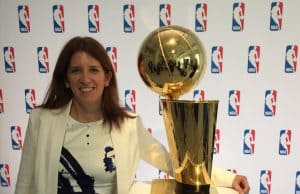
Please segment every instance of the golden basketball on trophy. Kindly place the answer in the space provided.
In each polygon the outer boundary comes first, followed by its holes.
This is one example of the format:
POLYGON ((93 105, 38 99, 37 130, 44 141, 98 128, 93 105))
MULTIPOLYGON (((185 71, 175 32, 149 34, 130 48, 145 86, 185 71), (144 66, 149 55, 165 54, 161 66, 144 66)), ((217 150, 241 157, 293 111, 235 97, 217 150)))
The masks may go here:
POLYGON ((196 35, 188 29, 178 26, 168 26, 158 28, 149 34, 144 40, 140 48, 138 55, 138 68, 140 76, 146 85, 153 91, 164 97, 161 102, 169 149, 172 161, 173 168, 173 172, 175 180, 153 180, 151 194, 170 194, 175 192, 176 194, 193 193, 199 193, 204 194, 209 193, 209 189, 211 184, 211 176, 214 142, 214 138, 217 116, 218 101, 204 101, 178 100, 182 95, 188 92, 197 85, 202 78, 206 69, 206 56, 205 49, 202 43, 196 35))

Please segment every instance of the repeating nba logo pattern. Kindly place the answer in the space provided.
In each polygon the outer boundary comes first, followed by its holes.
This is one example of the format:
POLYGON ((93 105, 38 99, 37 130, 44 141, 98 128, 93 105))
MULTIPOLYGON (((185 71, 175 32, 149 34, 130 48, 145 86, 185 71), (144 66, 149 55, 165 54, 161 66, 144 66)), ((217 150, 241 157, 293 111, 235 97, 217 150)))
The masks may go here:
POLYGON ((39 47, 37 48, 38 62, 38 68, 40 73, 48 73, 49 71, 49 65, 48 48, 46 47, 39 47))
POLYGON ((290 155, 291 147, 291 138, 292 134, 291 130, 287 129, 284 129, 280 131, 279 146, 279 154, 282 155, 290 155))
POLYGON ((160 4, 159 9, 159 25, 160 27, 167 26, 171 25, 171 4, 160 4))
POLYGON ((235 169, 227 169, 227 171, 232 172, 232 173, 237 174, 237 170, 235 169))
POLYGON ((223 69, 223 47, 221 46, 216 46, 212 47, 211 64, 211 73, 222 73, 223 69))
POLYGON ((296 174, 295 189, 295 194, 300 194, 300 171, 297 171, 296 174))
POLYGON ((166 179, 164 180, 169 179, 169 175, 163 171, 162 170, 158 170, 158 179, 166 179))
POLYGON ((54 32, 57 33, 61 33, 65 32, 65 28, 64 13, 64 9, 63 5, 54 5, 53 8, 53 16, 54 32))
POLYGON ((193 100, 197 100, 204 101, 205 99, 205 91, 203 90, 194 90, 193 95, 193 100))
POLYGON ((203 32, 207 31, 207 4, 205 3, 198 3, 197 5, 196 3, 195 12, 195 31, 198 32, 203 32))
POLYGON ((22 144, 23 146, 22 142, 21 127, 19 126, 11 126, 11 133, 12 149, 15 150, 21 150, 22 148, 22 144))
POLYGON ((260 175, 260 187, 259 192, 260 190, 260 194, 270 194, 271 192, 271 184, 272 172, 269 170, 261 170, 260 175))
POLYGON ((255 130, 253 129, 245 129, 244 131, 244 135, 243 152, 245 154, 254 154, 255 144, 255 130))
POLYGON ((270 30, 273 31, 280 31, 282 28, 282 23, 283 7, 283 3, 281 2, 272 2, 271 7, 270 25, 270 30))
POLYGON ((229 98, 228 115, 231 116, 239 116, 240 112, 240 91, 238 90, 230 90, 229 93, 229 98))
POLYGON ((10 169, 8 164, 1 164, 0 162, 0 182, 2 187, 9 187, 11 185, 10 178, 10 172, 9 168, 10 169))
POLYGON ((115 47, 107 47, 106 50, 107 53, 110 58, 111 61, 115 72, 117 72, 118 67, 117 58, 117 48, 115 47))
POLYGON ((4 50, 4 57, 5 71, 8 73, 12 73, 16 72, 15 54, 14 47, 10 47, 11 46, 7 47, 4 47, 3 52, 4 50))
POLYGON ((127 4, 123 6, 123 18, 124 28, 124 32, 129 33, 135 32, 135 6, 132 4, 127 4))
POLYGON ((214 145, 213 152, 214 154, 218 154, 220 151, 220 138, 221 134, 220 133, 220 129, 216 129, 215 131, 214 140, 214 145))
POLYGON ((233 10, 232 27, 232 31, 243 31, 244 29, 244 20, 245 8, 245 4, 243 3, 234 3, 233 6, 233 10))
POLYGON ((3 113, 4 113, 4 105, 3 98, 2 89, 0 89, 0 114, 3 113))
POLYGON ((260 46, 256 45, 257 46, 249 46, 248 53, 248 63, 247 72, 250 73, 257 73, 259 72, 260 62, 260 53, 261 51, 260 46))
POLYGON ((19 29, 21 33, 29 33, 30 31, 30 25, 29 10, 29 6, 27 5, 19 5, 18 8, 19 25, 19 29))
POLYGON ((96 33, 100 31, 100 27, 99 10, 99 6, 97 5, 88 5, 88 28, 90 33, 96 33))
POLYGON ((36 106, 36 99, 35 90, 33 89, 25 89, 25 104, 26 112, 29 114, 33 108, 34 109, 36 106))
POLYGON ((296 71, 297 66, 298 62, 298 46, 296 45, 288 45, 286 48, 285 65, 285 72, 288 73, 295 73, 296 71))
POLYGON ((267 90, 265 93, 265 97, 264 114, 266 116, 275 116, 276 112, 277 93, 277 91, 275 90, 267 90))
POLYGON ((136 94, 135 90, 125 90, 125 108, 130 111, 134 113, 136 112, 136 94))

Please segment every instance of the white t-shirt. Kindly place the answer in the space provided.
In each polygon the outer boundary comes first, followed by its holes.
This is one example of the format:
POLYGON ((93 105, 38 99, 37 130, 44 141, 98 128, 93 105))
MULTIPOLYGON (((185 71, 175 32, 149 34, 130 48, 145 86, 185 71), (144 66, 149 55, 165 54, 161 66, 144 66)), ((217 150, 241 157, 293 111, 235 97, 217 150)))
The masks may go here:
POLYGON ((116 168, 114 160, 115 157, 114 150, 111 139, 108 126, 103 124, 103 120, 89 123, 81 123, 77 121, 70 116, 68 116, 67 125, 60 161, 58 175, 58 193, 61 194, 83 193, 96 194, 111 194, 116 192, 116 168), (82 177, 78 181, 74 178, 78 176, 82 177), (85 193, 82 188, 86 189, 85 193))

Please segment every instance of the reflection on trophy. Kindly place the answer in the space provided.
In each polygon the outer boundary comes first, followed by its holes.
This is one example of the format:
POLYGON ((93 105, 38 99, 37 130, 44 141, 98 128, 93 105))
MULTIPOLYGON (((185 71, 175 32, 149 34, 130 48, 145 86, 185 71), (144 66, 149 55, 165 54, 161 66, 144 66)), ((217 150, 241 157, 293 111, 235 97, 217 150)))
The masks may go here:
POLYGON ((204 47, 198 37, 189 30, 179 26, 166 26, 157 29, 150 33, 145 39, 140 48, 138 56, 138 68, 141 78, 148 87, 155 92, 164 97, 161 101, 169 148, 172 160, 174 176, 176 181, 166 180, 153 181, 152 186, 152 194, 169 193, 173 193, 173 189, 177 194, 190 193, 209 193, 209 189, 211 184, 211 175, 213 154, 214 138, 217 114, 218 101, 198 101, 178 100, 178 98, 189 91, 198 84, 203 75, 206 68, 206 56, 204 47))

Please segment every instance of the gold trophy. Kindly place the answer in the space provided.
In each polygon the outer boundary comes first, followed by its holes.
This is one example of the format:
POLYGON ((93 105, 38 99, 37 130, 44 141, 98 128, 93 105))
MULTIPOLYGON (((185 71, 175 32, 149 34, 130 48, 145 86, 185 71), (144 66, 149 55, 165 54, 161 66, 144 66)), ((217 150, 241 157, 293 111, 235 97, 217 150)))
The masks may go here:
POLYGON ((218 101, 197 101, 179 100, 178 98, 192 89, 196 85, 203 76, 206 66, 206 53, 203 45, 196 35, 188 29, 178 26, 168 26, 158 28, 152 32, 146 37, 141 46, 138 55, 138 68, 141 78, 148 87, 155 92, 164 97, 160 102, 163 109, 163 116, 166 128, 167 139, 173 166, 173 174, 176 179, 164 180, 153 180, 151 194, 197 194, 208 194, 211 183, 211 176, 213 153, 214 137, 217 115, 218 101))

